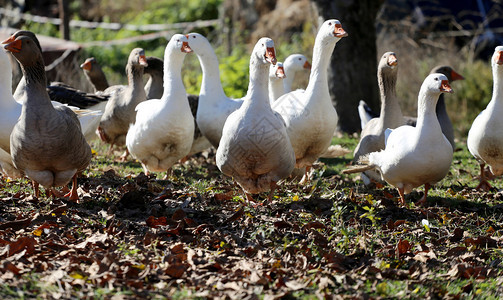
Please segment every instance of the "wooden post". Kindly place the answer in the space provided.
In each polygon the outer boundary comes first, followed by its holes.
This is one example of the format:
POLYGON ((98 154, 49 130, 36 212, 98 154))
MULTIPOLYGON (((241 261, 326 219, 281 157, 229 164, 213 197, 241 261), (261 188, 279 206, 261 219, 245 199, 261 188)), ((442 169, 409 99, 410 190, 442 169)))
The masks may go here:
POLYGON ((66 40, 70 40, 70 36, 69 17, 68 4, 68 0, 58 0, 59 18, 60 16, 61 22, 60 27, 60 31, 62 35, 62 38, 66 40))

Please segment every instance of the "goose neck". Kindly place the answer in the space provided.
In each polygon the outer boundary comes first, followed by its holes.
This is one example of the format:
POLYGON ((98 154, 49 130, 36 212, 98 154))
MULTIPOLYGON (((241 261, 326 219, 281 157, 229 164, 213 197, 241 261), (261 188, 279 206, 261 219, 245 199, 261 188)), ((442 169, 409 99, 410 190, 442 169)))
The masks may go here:
POLYGON ((503 98, 502 100, 503 94, 503 66, 497 65, 493 67, 493 82, 494 80, 493 87, 493 94, 491 102, 503 103, 503 98))
POLYGON ((199 94, 211 96, 206 98, 217 99, 221 99, 225 97, 225 95, 220 79, 219 66, 219 62, 217 57, 210 45, 203 53, 197 53, 197 55, 201 65, 203 75, 202 77, 201 90, 199 94))
POLYGON ((247 94, 245 98, 252 100, 250 104, 264 104, 269 105, 268 86, 269 63, 260 62, 256 55, 252 55, 250 60, 249 83, 248 90, 247 94))
POLYGON ((338 40, 334 39, 329 40, 318 37, 316 38, 313 50, 312 67, 308 85, 305 91, 312 90, 310 91, 316 90, 321 86, 327 86, 327 90, 328 88, 327 70, 330 63, 331 55, 338 40))
POLYGON ((130 64, 127 68, 128 81, 128 85, 135 88, 139 87, 143 88, 143 67, 136 67, 130 64))
POLYGON ((164 88, 163 95, 162 99, 171 99, 177 97, 167 97, 170 93, 172 94, 178 91, 183 85, 181 74, 182 67, 185 56, 185 54, 181 53, 166 53, 164 59, 164 67, 163 84, 164 88))
POLYGON ((418 103, 417 121, 416 128, 422 128, 428 126, 435 126, 440 128, 439 122, 436 113, 436 107, 440 93, 424 91, 422 89, 419 94, 418 103))
POLYGON ((378 83, 380 92, 381 104, 381 116, 388 115, 392 113, 401 112, 397 99, 396 94, 396 85, 397 77, 396 72, 392 73, 380 70, 378 77, 378 83))

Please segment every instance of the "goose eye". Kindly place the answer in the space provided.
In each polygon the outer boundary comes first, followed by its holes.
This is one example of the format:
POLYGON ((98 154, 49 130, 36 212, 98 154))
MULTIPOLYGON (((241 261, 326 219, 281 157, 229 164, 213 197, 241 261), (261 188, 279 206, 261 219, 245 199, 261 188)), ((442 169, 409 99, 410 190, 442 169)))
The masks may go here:
POLYGON ((194 40, 196 37, 197 36, 193 36, 194 40))
POLYGON ((298 58, 299 61, 303 59, 299 58, 298 58))

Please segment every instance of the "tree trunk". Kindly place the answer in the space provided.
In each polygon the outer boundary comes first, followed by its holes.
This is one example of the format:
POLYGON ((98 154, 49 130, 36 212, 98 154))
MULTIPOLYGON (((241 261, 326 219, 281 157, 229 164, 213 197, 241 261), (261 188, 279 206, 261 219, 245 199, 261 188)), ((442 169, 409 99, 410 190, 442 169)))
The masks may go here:
POLYGON ((339 117, 338 128, 344 132, 351 133, 360 131, 360 121, 357 108, 360 100, 365 100, 374 111, 379 112, 379 95, 377 81, 377 54, 375 20, 379 9, 384 0, 313 0, 319 16, 323 19, 320 23, 327 19, 338 19, 348 33, 348 37, 343 39, 337 44, 331 59, 328 75, 329 89, 339 117))

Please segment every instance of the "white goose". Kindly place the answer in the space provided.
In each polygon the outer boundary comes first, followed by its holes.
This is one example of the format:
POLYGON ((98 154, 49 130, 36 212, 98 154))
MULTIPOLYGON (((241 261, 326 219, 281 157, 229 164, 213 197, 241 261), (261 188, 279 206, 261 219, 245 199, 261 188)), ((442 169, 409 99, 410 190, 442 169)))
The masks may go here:
POLYGON ((203 35, 196 33, 188 33, 189 45, 197 55, 201 65, 203 75, 199 97, 199 104, 197 112, 196 120, 200 130, 215 148, 217 149, 222 135, 222 131, 225 121, 229 115, 240 107, 243 103, 243 99, 231 99, 225 95, 220 79, 219 66, 219 61, 209 41, 203 35))
POLYGON ((22 105, 15 101, 11 91, 12 89, 12 65, 7 53, 2 49, 0 49, 0 69, 5 71, 0 72, 0 166, 4 174, 12 178, 18 178, 22 176, 22 173, 14 167, 10 153, 10 135, 21 114, 22 105))
POLYGON ((284 64, 284 70, 287 76, 283 81, 284 93, 287 93, 293 90, 292 89, 293 83, 297 73, 300 72, 311 69, 311 65, 308 60, 304 55, 300 54, 291 54, 285 59, 284 64))
POLYGON ((165 171, 170 169, 172 165, 189 153, 193 141, 194 131, 194 122, 181 76, 181 69, 186 53, 193 52, 188 45, 186 36, 179 34, 174 34, 166 47, 164 57, 164 91, 161 99, 148 100, 136 105, 136 120, 127 133, 126 144, 130 154, 141 162, 146 173, 150 171, 165 171))
POLYGON ((250 78, 248 91, 242 106, 228 117, 223 128, 222 136, 216 155, 216 163, 220 170, 225 174, 234 178, 243 189, 249 201, 251 201, 250 195, 270 190, 269 201, 271 200, 277 181, 290 175, 294 167, 295 158, 282 117, 271 109, 268 96, 268 77, 269 63, 276 63, 274 43, 270 38, 261 38, 254 47, 250 60, 250 78))
POLYGON ((369 153, 366 167, 355 167, 349 170, 345 170, 344 173, 351 173, 375 168, 379 170, 384 180, 398 189, 401 203, 405 203, 404 194, 410 193, 412 189, 424 184, 426 189, 424 195, 416 204, 421 205, 425 204, 428 191, 431 186, 445 177, 449 170, 452 161, 453 151, 451 144, 443 134, 435 110, 440 93, 453 93, 445 75, 438 73, 427 76, 421 87, 418 98, 418 115, 416 128, 405 124, 393 130, 387 130, 386 137, 386 145, 383 151, 369 153))
POLYGON ((275 65, 271 64, 269 70, 269 79, 268 83, 269 95, 269 100, 271 104, 279 97, 284 94, 284 90, 283 81, 286 77, 285 70, 282 62, 277 62, 275 65))
POLYGON ((306 171, 301 183, 308 180, 308 173, 313 163, 329 146, 337 125, 338 117, 330 97, 327 79, 327 68, 332 53, 337 42, 347 35, 338 20, 332 19, 324 22, 319 30, 314 43, 312 68, 308 85, 306 90, 298 90, 287 93, 274 102, 273 109, 281 114, 286 123, 289 136, 296 155, 296 168, 306 167, 306 171))
POLYGON ((476 189, 490 189, 491 187, 486 178, 484 172, 485 164, 489 165, 490 170, 492 174, 498 176, 503 174, 503 120, 501 116, 503 115, 503 46, 497 46, 491 60, 494 84, 492 98, 486 108, 475 119, 468 134, 467 145, 470 152, 479 162, 481 171, 480 182, 476 189))

